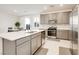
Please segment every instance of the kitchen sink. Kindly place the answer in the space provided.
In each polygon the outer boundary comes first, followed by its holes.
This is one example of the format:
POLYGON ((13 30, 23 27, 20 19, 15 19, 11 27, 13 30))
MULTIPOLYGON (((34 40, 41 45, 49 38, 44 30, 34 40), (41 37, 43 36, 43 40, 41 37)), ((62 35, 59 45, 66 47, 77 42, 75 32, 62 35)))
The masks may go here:
POLYGON ((26 31, 26 33, 33 33, 38 31, 26 31))

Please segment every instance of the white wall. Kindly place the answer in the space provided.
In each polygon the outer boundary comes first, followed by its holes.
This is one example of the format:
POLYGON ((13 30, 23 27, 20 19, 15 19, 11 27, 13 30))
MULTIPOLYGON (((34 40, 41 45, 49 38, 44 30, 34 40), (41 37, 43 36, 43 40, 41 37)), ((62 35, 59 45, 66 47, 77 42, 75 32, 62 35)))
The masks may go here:
POLYGON ((17 16, 10 15, 6 13, 2 12, 0 12, 0 33, 3 33, 8 31, 8 27, 14 27, 14 23, 19 19, 17 16))

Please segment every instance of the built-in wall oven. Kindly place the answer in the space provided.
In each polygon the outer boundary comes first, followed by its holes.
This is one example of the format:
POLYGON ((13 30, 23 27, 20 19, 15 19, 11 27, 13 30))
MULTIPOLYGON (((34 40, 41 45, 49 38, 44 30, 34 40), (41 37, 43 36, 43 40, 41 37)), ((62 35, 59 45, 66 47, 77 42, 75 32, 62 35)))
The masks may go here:
POLYGON ((48 29, 48 37, 55 37, 56 39, 57 28, 55 27, 51 27, 49 28, 48 29))

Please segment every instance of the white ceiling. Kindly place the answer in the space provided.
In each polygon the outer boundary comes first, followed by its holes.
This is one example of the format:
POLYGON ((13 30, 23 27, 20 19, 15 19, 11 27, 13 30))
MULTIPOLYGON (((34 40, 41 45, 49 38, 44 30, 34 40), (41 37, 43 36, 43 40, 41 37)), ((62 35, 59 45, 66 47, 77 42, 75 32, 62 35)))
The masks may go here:
POLYGON ((64 12, 68 11, 72 11, 73 7, 74 9, 75 4, 62 4, 64 5, 60 4, 62 5, 56 4, 55 5, 51 5, 47 8, 48 9, 41 12, 42 13, 48 13, 53 12, 51 13, 57 12, 61 12, 59 11, 63 12, 64 10, 64 12))
POLYGON ((34 14, 40 13, 44 8, 45 7, 49 5, 39 4, 34 5, 36 4, 3 4, 1 5, 0 6, 0 11, 6 12, 10 14, 21 16, 23 15, 34 14))
POLYGON ((13 15, 21 16, 31 14, 39 14, 41 12, 49 12, 57 10, 66 9, 70 8, 71 9, 72 9, 74 5, 65 5, 61 7, 58 5, 52 5, 48 4, 50 5, 44 4, 0 4, 0 11, 3 12, 1 11, 6 12, 13 15))

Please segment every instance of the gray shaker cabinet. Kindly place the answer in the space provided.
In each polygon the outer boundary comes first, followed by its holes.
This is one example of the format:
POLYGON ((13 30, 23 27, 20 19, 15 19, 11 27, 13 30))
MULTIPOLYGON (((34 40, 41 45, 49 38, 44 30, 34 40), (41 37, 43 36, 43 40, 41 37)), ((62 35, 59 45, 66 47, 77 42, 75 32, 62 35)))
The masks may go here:
POLYGON ((6 55, 29 55, 30 53, 30 36, 28 37, 26 37, 18 39, 14 41, 10 41, 6 39, 3 39, 3 54, 6 55))
POLYGON ((17 47, 17 55, 30 55, 30 41, 28 41, 22 44, 17 47))
POLYGON ((2 55, 2 39, 0 37, 0 55, 2 55))
POLYGON ((49 14, 41 14, 40 17, 40 23, 43 24, 50 24, 50 22, 48 21, 52 20, 56 21, 57 19, 57 14, 55 13, 51 13, 49 14))
POLYGON ((2 39, 3 41, 3 55, 15 55, 16 54, 16 50, 15 47, 16 49, 15 41, 10 41, 6 39, 2 39))
POLYGON ((41 24, 45 24, 45 15, 42 15, 41 13, 40 18, 40 22, 41 24))
POLYGON ((41 37, 41 33, 36 33, 36 34, 29 36, 18 39, 14 41, 6 40, 8 39, 3 39, 3 54, 6 55, 27 55, 34 54, 37 49, 41 46, 42 42, 41 39, 42 41, 41 37))
POLYGON ((40 17, 40 23, 43 24, 48 24, 49 17, 48 14, 43 14, 45 15, 41 14, 40 17))
POLYGON ((37 38, 37 46, 39 49, 40 45, 41 47, 42 41, 40 34, 37 38))
POLYGON ((67 34, 69 34, 68 30, 57 30, 57 38, 64 39, 69 39, 69 35, 67 34))
POLYGON ((41 46, 42 42, 41 39, 42 41, 41 37, 41 33, 38 33, 34 35, 33 34, 31 42, 32 44, 32 53, 33 55, 35 51, 41 46))
POLYGON ((57 24, 69 24, 69 12, 61 12, 63 13, 58 13, 57 16, 57 24))
POLYGON ((36 38, 33 38, 31 42, 32 44, 32 55, 37 49, 37 42, 36 44, 37 40, 36 38))

